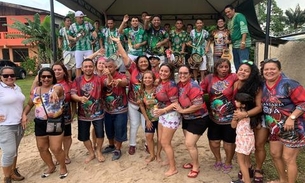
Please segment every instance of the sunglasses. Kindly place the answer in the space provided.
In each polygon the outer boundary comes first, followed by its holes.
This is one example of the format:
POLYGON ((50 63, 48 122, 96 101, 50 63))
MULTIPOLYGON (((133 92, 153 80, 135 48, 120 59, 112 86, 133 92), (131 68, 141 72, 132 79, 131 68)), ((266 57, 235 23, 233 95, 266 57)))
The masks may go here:
POLYGON ((47 78, 50 79, 54 77, 51 75, 41 75, 42 80, 43 79, 47 78))
POLYGON ((9 78, 7 77, 15 78, 16 77, 15 74, 2 74, 3 78, 9 78))
POLYGON ((276 58, 270 58, 263 60, 263 62, 278 62, 280 61, 276 58))
POLYGON ((255 63, 253 61, 243 60, 242 63, 246 63, 250 65, 253 65, 255 63))

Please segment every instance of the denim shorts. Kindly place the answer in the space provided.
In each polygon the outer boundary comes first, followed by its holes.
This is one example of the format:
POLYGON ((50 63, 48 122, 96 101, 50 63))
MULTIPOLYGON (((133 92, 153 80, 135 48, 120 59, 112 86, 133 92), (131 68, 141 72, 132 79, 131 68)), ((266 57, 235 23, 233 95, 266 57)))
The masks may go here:
POLYGON ((106 112, 105 113, 105 128, 106 134, 108 139, 114 139, 118 142, 122 142, 127 141, 127 125, 128 117, 127 112, 126 112, 119 114, 110 114, 106 112))
POLYGON ((104 119, 97 119, 99 120, 87 121, 78 120, 78 140, 82 141, 86 141, 90 139, 90 129, 91 123, 93 124, 96 137, 99 138, 104 138, 104 119))

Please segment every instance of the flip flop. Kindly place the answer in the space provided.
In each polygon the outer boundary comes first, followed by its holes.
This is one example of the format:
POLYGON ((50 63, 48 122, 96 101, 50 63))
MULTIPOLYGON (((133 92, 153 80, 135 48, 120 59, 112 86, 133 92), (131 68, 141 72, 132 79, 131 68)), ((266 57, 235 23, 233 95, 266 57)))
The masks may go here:
POLYGON ((201 170, 196 171, 194 170, 190 170, 189 174, 187 176, 190 178, 196 178, 198 175, 200 171, 201 170))
POLYGON ((186 169, 192 169, 193 167, 194 166, 190 163, 187 163, 183 165, 183 168, 186 169))
POLYGON ((41 176, 41 178, 45 178, 49 177, 52 173, 56 172, 56 167, 54 170, 48 173, 43 173, 41 176))
POLYGON ((71 160, 69 159, 65 159, 65 164, 70 164, 71 162, 71 160))
POLYGON ((68 172, 64 174, 60 174, 59 178, 62 179, 66 178, 68 176, 68 172))

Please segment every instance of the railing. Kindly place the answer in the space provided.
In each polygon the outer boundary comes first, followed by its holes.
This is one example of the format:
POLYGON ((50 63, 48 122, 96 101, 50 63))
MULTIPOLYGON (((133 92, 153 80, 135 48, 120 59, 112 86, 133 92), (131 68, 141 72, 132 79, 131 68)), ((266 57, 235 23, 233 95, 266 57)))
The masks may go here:
POLYGON ((25 45, 21 42, 27 37, 21 32, 17 32, 18 31, 14 32, 0 32, 0 45, 3 45, 4 47, 11 46, 23 46, 25 45))

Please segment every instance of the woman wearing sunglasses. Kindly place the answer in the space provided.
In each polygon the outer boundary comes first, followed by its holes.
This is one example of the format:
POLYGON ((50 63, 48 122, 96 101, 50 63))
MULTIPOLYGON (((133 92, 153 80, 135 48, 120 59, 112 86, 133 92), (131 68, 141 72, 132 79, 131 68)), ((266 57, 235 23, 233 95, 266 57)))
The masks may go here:
MULTIPOLYGON (((244 161, 247 166, 246 168, 240 167, 241 170, 238 175, 239 180, 243 180, 245 182, 250 182, 250 177, 252 178, 254 175, 254 183, 263 183, 262 166, 266 156, 266 152, 264 147, 268 136, 268 130, 265 124, 261 122, 261 117, 262 107, 261 103, 262 95, 262 90, 261 88, 262 84, 261 77, 259 73, 259 70, 256 65, 252 61, 244 60, 237 71, 237 75, 238 79, 234 85, 234 93, 245 93, 254 96, 255 107, 247 111, 234 110, 233 119, 241 119, 245 118, 250 117, 252 121, 255 121, 257 127, 253 129, 255 136, 255 150, 256 166, 253 172, 250 161, 250 158, 244 159, 244 161)), ((249 155, 250 152, 243 152, 242 153, 240 149, 236 149, 236 152, 243 154, 249 155)))
POLYGON ((304 113, 305 109, 305 89, 296 81, 288 78, 281 72, 281 63, 276 59, 266 59, 262 65, 263 76, 265 80, 263 86, 262 103, 265 122, 270 131, 270 136, 269 140, 270 146, 270 152, 280 180, 272 181, 274 183, 292 183, 296 182, 298 171, 296 160, 301 148, 305 146, 305 117, 304 113))
POLYGON ((231 73, 231 65, 229 60, 221 58, 215 62, 214 69, 214 73, 209 75, 205 78, 201 84, 204 93, 207 93, 209 96, 209 114, 210 118, 208 130, 208 136, 210 148, 215 158, 214 170, 218 171, 222 170, 223 173, 229 173, 233 168, 232 164, 232 160, 234 155, 236 134, 234 129, 231 126, 231 122, 233 118, 234 109, 235 109, 233 101, 233 86, 238 77, 235 74, 231 73), (221 141, 223 141, 223 147, 225 151, 226 157, 223 164, 220 151, 221 141))
POLYGON ((2 151, 2 159, 1 164, 3 172, 4 178, 4 183, 11 183, 13 179, 15 181, 20 181, 24 179, 24 177, 20 175, 16 167, 17 158, 19 145, 24 133, 21 122, 23 106, 24 101, 25 97, 22 93, 21 88, 15 84, 16 78, 13 68, 6 66, 0 70, 0 107, 0 147, 2 151))
MULTIPOLYGON (((48 167, 48 168, 41 176, 41 178, 45 178, 49 176, 55 172, 56 167, 52 159, 51 154, 49 150, 50 149, 54 155, 60 166, 60 179, 67 177, 68 173, 65 162, 65 154, 62 148, 63 138, 64 133, 60 132, 46 133, 47 121, 48 118, 57 118, 63 115, 63 107, 65 96, 63 88, 60 84, 56 84, 57 82, 56 78, 55 73, 51 68, 43 68, 39 71, 38 78, 38 87, 36 87, 32 90, 30 98, 23 112, 22 120, 23 124, 27 122, 27 115, 35 104, 35 129, 36 143, 41 157, 48 167)), ((64 130, 64 123, 62 123, 62 127, 64 130)))

